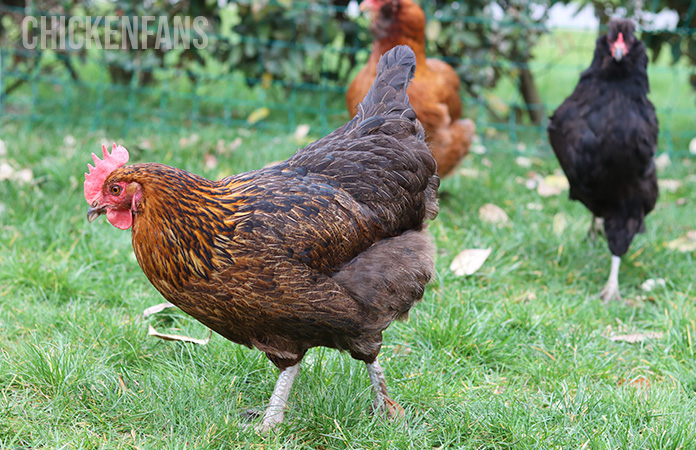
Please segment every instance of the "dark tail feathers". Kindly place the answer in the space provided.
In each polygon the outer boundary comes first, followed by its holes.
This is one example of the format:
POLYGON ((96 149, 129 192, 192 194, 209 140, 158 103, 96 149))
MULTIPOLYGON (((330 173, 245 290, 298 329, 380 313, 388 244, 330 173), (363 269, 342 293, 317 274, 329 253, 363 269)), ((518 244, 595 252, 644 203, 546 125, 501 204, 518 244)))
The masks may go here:
POLYGON ((386 110, 391 110, 398 105, 402 106, 402 111, 409 108, 407 90, 410 80, 414 77, 416 66, 415 54, 409 46, 401 45, 393 48, 380 57, 377 67, 377 75, 363 102, 359 105, 358 116, 360 120, 364 119, 376 114, 382 113, 386 110))

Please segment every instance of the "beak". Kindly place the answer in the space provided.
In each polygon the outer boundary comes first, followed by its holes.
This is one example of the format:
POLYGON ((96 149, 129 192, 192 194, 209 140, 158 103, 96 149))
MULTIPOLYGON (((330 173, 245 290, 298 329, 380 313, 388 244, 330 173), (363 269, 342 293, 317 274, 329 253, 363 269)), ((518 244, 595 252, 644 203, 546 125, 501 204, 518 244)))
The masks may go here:
POLYGON ((624 40, 623 33, 618 33, 617 40, 610 46, 611 53, 616 62, 620 62, 625 55, 628 51, 628 48, 624 40))
POLYGON ((97 202, 96 202, 88 209, 87 216, 88 220, 90 223, 97 219, 98 217, 106 212, 106 208, 104 207, 99 207, 97 202))

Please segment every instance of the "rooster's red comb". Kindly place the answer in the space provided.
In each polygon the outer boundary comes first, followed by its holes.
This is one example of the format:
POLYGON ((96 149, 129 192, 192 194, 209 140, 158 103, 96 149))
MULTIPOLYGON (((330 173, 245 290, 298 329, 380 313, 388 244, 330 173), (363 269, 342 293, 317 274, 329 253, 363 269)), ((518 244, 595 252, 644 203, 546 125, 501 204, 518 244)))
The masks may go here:
POLYGON ((89 172, 85 173, 84 192, 86 201, 91 205, 98 199, 104 182, 111 173, 116 169, 123 166, 128 162, 129 156, 128 151, 122 146, 117 146, 114 142, 111 154, 109 153, 105 145, 102 146, 103 152, 103 160, 93 153, 92 154, 95 166, 88 164, 89 172))

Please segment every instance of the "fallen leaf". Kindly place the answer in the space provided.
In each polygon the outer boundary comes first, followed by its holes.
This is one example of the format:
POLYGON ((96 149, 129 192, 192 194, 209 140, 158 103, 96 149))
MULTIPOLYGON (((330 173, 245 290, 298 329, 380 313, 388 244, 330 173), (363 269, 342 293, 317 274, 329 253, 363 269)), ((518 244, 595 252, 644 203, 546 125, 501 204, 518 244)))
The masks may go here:
POLYGON ((535 293, 531 291, 527 291, 522 294, 516 298, 516 302, 518 302, 527 303, 531 301, 536 301, 537 297, 535 293))
POLYGON ((13 179, 19 183, 20 185, 23 184, 30 183, 34 178, 33 173, 31 169, 26 168, 18 171, 14 174, 13 179))
POLYGON ((247 118, 247 122, 250 124, 254 124, 268 117, 270 113, 270 109, 266 107, 261 107, 251 112, 247 118))
POLYGON ((530 168, 532 165, 532 161, 530 158, 523 156, 518 156, 515 160, 516 164, 521 167, 526 168, 530 168))
POLYGON ((683 197, 676 199, 675 204, 678 206, 683 206, 687 203, 688 199, 684 197, 683 197))
POLYGON ((682 181, 673 179, 659 179, 658 182, 659 189, 669 192, 674 193, 683 185, 682 181))
POLYGON ((152 145, 151 141, 148 139, 144 139, 137 144, 139 148, 143 149, 144 150, 150 150, 153 148, 152 145))
POLYGON ((303 140, 308 134, 310 130, 310 126, 306 124, 300 124, 302 125, 298 125, 295 131, 294 136, 296 140, 303 140))
POLYGON ((216 152, 220 155, 227 155, 231 153, 241 146, 243 142, 242 138, 238 136, 233 141, 228 143, 224 140, 220 139, 217 143, 216 148, 216 152))
POLYGON ((554 175, 549 175, 544 178, 544 181, 547 185, 565 190, 569 189, 569 183, 565 175, 559 174, 552 174, 554 175))
POLYGON ((487 147, 479 143, 472 143, 471 147, 470 148, 471 152, 475 154, 482 155, 486 153, 487 151, 487 147))
POLYGON ((425 36, 428 41, 434 41, 440 36, 441 30, 441 24, 439 20, 428 20, 426 24, 425 31, 425 36))
POLYGON ((63 144, 67 147, 71 148, 75 146, 76 144, 76 139, 70 134, 69 134, 64 137, 63 144))
POLYGON ((204 156, 204 164, 206 168, 212 170, 217 168, 218 166, 218 161, 216 157, 212 154, 207 152, 204 156))
POLYGON ((609 340, 616 342, 621 342, 634 343, 643 342, 648 339, 659 339, 663 337, 664 333, 662 332, 646 332, 644 333, 633 333, 627 334, 613 335, 609 336, 609 340))
POLYGON ((503 225, 507 223, 509 219, 508 215, 502 209, 496 205, 491 203, 487 203, 482 206, 479 210, 479 217, 483 222, 503 225))
POLYGON ((393 353, 396 355, 407 355, 411 353, 412 351, 411 347, 407 345, 403 344, 399 344, 394 348, 393 353))
POLYGON ((263 89, 269 89, 271 86, 274 78, 272 73, 266 72, 264 72, 261 77, 261 82, 263 89))
POLYGON ((6 180, 12 178, 15 172, 15 170, 12 166, 5 162, 1 162, 3 163, 0 163, 0 181, 6 180))
POLYGON ((654 279, 650 278, 641 284, 641 289, 647 292, 651 291, 657 287, 662 287, 662 288, 666 287, 666 281, 662 278, 654 279))
POLYGON ((666 243, 667 248, 681 252, 687 252, 696 251, 696 230, 690 230, 686 235, 673 240, 666 243))
POLYGON ((568 222, 567 215, 564 213, 560 212, 555 214, 553 220, 553 224, 552 228, 553 232, 556 236, 561 236, 568 226, 568 222))
POLYGON ((171 303, 167 302, 165 302, 146 308, 143 312, 143 318, 147 318, 151 315, 158 313, 168 308, 173 308, 176 306, 171 303))
POLYGON ((508 115, 510 108, 506 102, 503 99, 496 95, 491 93, 484 93, 484 96, 489 107, 498 115, 504 117, 508 115))
POLYGON ((208 337, 203 339, 198 339, 187 336, 181 335, 171 334, 167 334, 159 333, 150 323, 148 330, 148 336, 153 336, 165 340, 172 341, 189 342, 200 345, 206 345, 209 341, 212 334, 212 329, 210 332, 208 337))
POLYGON ((654 159, 656 167, 660 170, 664 169, 670 165, 671 165, 671 160, 668 154, 667 153, 663 153, 654 159))
POLYGON ((621 378, 617 381, 619 386, 626 385, 636 388, 647 388, 651 385, 649 379, 645 376, 641 375, 630 379, 621 378))
POLYGON ((553 196, 561 194, 563 190, 567 190, 569 188, 569 184, 566 176, 553 174, 538 180, 537 192, 540 196, 545 197, 553 196))
POLYGON ((472 168, 460 168, 458 171, 459 174, 465 177, 470 178, 479 178, 481 174, 481 173, 478 169, 472 168))
POLYGON ((179 141, 179 146, 183 148, 195 144, 200 138, 199 134, 194 133, 187 137, 182 137, 179 141))
POLYGON ((455 257, 450 266, 450 270, 454 272, 454 274, 461 277, 471 275, 477 271, 482 266, 489 256, 491 252, 491 247, 484 249, 466 249, 461 252, 455 257))

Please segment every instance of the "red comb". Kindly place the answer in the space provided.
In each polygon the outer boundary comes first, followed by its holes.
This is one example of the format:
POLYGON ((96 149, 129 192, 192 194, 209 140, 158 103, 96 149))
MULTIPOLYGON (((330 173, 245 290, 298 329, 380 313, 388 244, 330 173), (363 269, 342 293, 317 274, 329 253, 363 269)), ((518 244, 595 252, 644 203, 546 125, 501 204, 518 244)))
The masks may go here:
POLYGON ((93 152, 92 155, 95 165, 88 164, 89 172, 85 173, 84 192, 86 201, 91 205, 97 200, 100 194, 102 186, 107 177, 116 169, 123 166, 128 162, 129 156, 128 151, 122 146, 117 146, 114 142, 111 154, 109 154, 105 145, 102 146, 103 152, 103 160, 98 158, 93 152))

